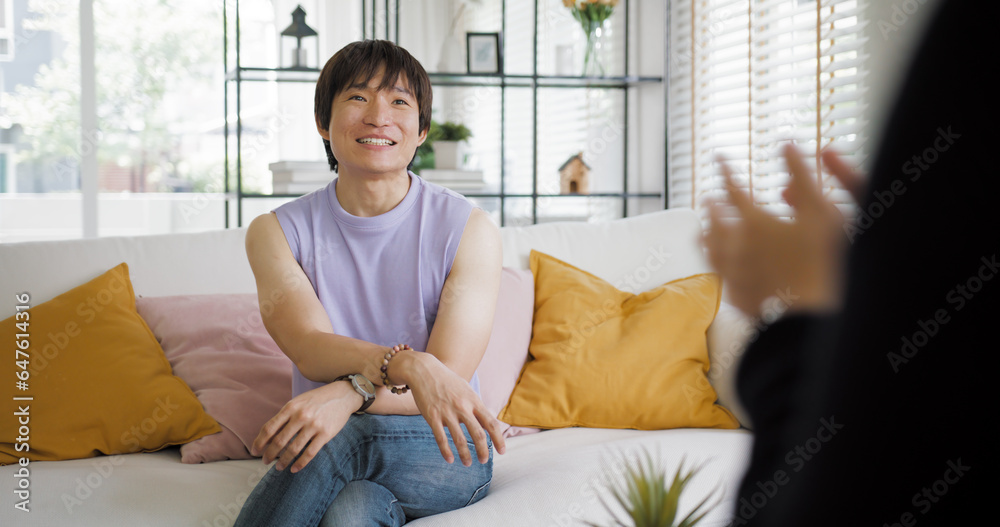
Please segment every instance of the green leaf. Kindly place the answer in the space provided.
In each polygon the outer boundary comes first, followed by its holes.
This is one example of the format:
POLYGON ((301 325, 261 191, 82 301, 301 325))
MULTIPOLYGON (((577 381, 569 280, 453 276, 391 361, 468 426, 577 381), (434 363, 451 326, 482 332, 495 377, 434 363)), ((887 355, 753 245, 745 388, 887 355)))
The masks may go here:
POLYGON ((695 527, 713 507, 709 503, 715 492, 708 495, 681 519, 679 523, 674 524, 677 517, 680 497, 687 485, 701 468, 701 464, 690 470, 685 471, 683 457, 668 486, 665 471, 657 468, 657 464, 648 451, 644 450, 641 459, 623 460, 625 468, 624 478, 621 484, 610 486, 611 495, 627 516, 629 523, 623 523, 601 494, 597 494, 601 504, 610 515, 615 525, 628 525, 636 527, 695 527))

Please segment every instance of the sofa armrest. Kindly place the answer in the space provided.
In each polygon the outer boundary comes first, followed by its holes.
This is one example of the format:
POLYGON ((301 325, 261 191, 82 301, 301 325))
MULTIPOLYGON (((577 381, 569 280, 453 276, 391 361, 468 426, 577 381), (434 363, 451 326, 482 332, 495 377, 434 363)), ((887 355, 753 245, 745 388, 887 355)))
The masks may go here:
POLYGON ((742 356, 751 338, 755 337, 758 331, 753 321, 732 305, 722 302, 715 318, 708 330, 707 339, 711 367, 708 376, 710 382, 717 392, 719 403, 733 412, 743 426, 749 429, 751 425, 746 412, 739 400, 736 389, 736 376, 742 356))

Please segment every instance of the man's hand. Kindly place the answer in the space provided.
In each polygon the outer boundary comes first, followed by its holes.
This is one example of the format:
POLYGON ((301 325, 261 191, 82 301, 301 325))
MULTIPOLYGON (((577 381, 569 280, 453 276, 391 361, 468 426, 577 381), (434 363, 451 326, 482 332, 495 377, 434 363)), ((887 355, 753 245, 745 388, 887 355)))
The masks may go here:
POLYGON ((363 399, 348 382, 338 381, 303 393, 286 403, 279 412, 264 425, 252 446, 251 453, 262 456, 265 464, 277 459, 276 470, 283 470, 302 452, 291 468, 292 473, 299 471, 311 461, 323 446, 341 430, 351 415, 360 408, 363 399))
POLYGON ((449 429, 463 465, 471 467, 472 457, 460 425, 464 424, 474 442, 480 464, 489 461, 487 434, 491 437, 496 451, 502 455, 505 451, 505 444, 500 423, 488 410, 466 380, 451 370, 433 355, 409 350, 402 350, 392 361, 389 367, 391 377, 394 366, 399 371, 406 370, 406 382, 410 387, 415 402, 420 412, 432 429, 442 455, 449 464, 455 460, 444 429, 449 429))
MULTIPOLYGON (((736 219, 726 217, 720 204, 712 204, 710 210, 710 227, 704 238, 710 262, 726 282, 731 302, 750 316, 758 316, 764 300, 779 291, 788 290, 798 298, 789 310, 832 310, 839 307, 842 269, 845 244, 842 227, 845 219, 835 206, 825 198, 800 153, 794 146, 789 145, 783 150, 791 178, 783 197, 794 209, 794 221, 782 221, 757 208, 745 193, 735 185, 729 166, 721 162, 730 202, 736 211, 736 219)), ((823 160, 829 171, 857 198, 862 187, 861 178, 833 153, 824 153, 823 160)))

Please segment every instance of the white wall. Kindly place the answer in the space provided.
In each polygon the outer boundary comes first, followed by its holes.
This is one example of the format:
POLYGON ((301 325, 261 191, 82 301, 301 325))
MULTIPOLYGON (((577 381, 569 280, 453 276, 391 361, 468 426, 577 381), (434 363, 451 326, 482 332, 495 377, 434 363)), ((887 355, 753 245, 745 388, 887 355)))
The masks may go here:
MULTIPOLYGON (((869 138, 875 144, 881 139, 881 133, 893 105, 902 78, 906 73, 913 54, 937 6, 938 0, 867 0, 867 23, 866 32, 868 40, 866 47, 870 62, 865 102, 869 113, 869 138)), ((869 156, 868 161, 869 168, 874 156, 869 156)), ((869 149, 869 154, 873 153, 875 147, 869 149)))
MULTIPOLYGON (((667 86, 667 74, 665 70, 666 52, 666 1, 633 0, 631 4, 630 23, 635 30, 630 36, 630 54, 632 58, 629 71, 635 74, 664 77, 663 83, 643 85, 635 91, 635 95, 630 100, 630 149, 637 162, 630 166, 629 190, 646 192, 661 191, 665 194, 664 181, 666 169, 665 91, 667 86)), ((665 196, 662 202, 657 203, 652 200, 642 200, 637 213, 663 209, 666 201, 665 196)))

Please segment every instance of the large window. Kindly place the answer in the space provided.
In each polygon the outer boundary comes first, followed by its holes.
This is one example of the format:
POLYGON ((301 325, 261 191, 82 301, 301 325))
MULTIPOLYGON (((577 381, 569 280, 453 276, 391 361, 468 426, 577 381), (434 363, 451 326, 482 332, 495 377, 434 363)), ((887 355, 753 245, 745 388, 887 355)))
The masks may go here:
POLYGON ((7 168, 8 160, 8 156, 7 152, 0 151, 0 193, 6 192, 8 166, 7 168))
POLYGON ((82 205, 78 167, 80 156, 79 6, 77 2, 55 1, 3 0, 5 7, 4 21, 10 45, 0 72, 0 151, 5 153, 5 181, 0 194, 0 242, 78 237, 82 235, 82 205))
POLYGON ((197 0, 1 0, 0 17, 13 45, 0 79, 0 150, 8 153, 6 184, 0 187, 0 241, 15 241, 204 230, 223 227, 223 138, 222 3, 197 0), (88 113, 93 121, 87 134, 80 131, 88 113), (97 229, 88 233, 83 225, 88 215, 97 229))
MULTIPOLYGON (((787 182, 787 172, 778 151, 782 143, 792 140, 809 156, 811 165, 816 168, 819 151, 830 147, 846 155, 848 163, 861 164, 865 154, 863 106, 865 58, 863 51, 864 0, 673 0, 671 10, 671 52, 669 111, 669 202, 671 207, 690 207, 703 212, 704 197, 722 194, 723 185, 715 156, 727 157, 755 202, 785 217, 791 212, 779 196, 787 182)), ((822 186, 834 201, 847 206, 849 196, 835 185, 833 178, 817 171, 822 186)))
POLYGON ((13 60, 14 42, 12 0, 0 0, 0 62, 13 60))

